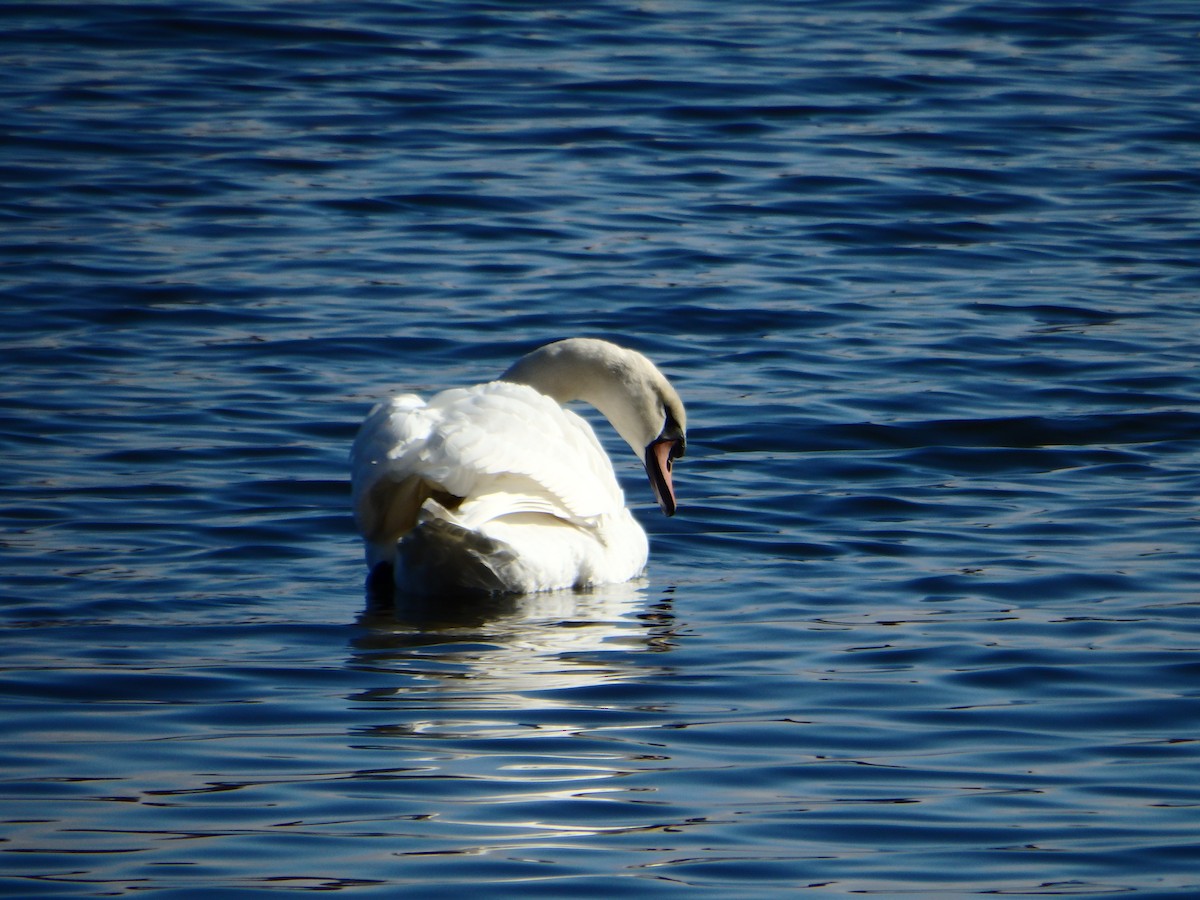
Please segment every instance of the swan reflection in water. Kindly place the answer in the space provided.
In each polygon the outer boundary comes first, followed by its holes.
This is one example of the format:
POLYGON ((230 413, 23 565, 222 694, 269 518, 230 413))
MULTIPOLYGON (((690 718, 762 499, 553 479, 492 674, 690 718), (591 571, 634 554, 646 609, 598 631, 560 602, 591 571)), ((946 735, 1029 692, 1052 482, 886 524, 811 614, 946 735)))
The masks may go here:
POLYGON ((649 603, 644 583, 627 582, 578 591, 569 590, 465 599, 428 605, 399 598, 390 603, 371 597, 358 623, 366 630, 354 641, 353 666, 386 674, 388 684, 354 698, 431 711, 500 710, 528 711, 531 706, 577 706, 569 699, 554 701, 547 693, 643 678, 660 678, 662 666, 646 665, 644 654, 668 652, 674 645, 674 622, 669 594, 657 603, 649 603))
POLYGON ((358 723, 351 731, 351 746, 372 764, 361 776, 365 790, 387 798, 389 816, 401 823, 394 855, 427 863, 526 849, 532 853, 550 843, 658 828, 659 807, 647 803, 658 769, 670 763, 661 754, 662 686, 673 681, 666 653, 676 645, 670 590, 652 600, 642 582, 598 586, 588 591, 562 591, 484 598, 453 604, 367 603, 349 662, 377 686, 348 697, 358 723))

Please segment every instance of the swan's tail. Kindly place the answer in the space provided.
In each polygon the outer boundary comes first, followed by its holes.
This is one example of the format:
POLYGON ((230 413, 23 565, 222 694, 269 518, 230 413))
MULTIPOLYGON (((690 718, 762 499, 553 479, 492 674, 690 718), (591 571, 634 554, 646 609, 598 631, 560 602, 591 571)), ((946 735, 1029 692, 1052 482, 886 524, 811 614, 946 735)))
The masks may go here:
POLYGON ((507 544, 441 518, 430 518, 418 524, 397 543, 395 579, 397 589, 405 593, 425 595, 456 594, 497 594, 512 590, 501 573, 515 562, 516 554, 507 544))

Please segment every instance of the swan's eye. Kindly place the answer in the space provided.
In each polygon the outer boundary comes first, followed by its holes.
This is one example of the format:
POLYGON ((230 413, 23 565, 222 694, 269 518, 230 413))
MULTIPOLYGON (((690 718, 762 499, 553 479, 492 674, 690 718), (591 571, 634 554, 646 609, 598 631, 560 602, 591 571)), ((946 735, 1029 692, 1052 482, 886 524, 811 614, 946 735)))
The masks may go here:
POLYGON ((685 455, 686 445, 686 437, 675 416, 667 413, 663 428, 660 434, 660 440, 669 440, 671 445, 668 456, 668 462, 685 455))

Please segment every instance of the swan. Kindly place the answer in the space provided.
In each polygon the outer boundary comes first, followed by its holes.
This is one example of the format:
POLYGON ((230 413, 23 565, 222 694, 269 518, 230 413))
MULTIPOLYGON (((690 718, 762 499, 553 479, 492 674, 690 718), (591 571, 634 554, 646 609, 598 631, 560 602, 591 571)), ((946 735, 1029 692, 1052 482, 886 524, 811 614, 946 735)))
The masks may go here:
POLYGON ((686 448, 686 414, 679 395, 653 363, 642 354, 599 339, 573 338, 547 344, 519 359, 497 381, 441 391, 426 402, 414 394, 397 395, 374 406, 361 426, 351 451, 353 509, 356 526, 363 539, 372 584, 390 574, 396 591, 409 595, 529 593, 628 581, 643 572, 648 556, 647 535, 627 508, 611 463, 589 423, 563 405, 579 399, 601 411, 644 464, 655 497, 665 516, 677 511, 671 468, 686 448))

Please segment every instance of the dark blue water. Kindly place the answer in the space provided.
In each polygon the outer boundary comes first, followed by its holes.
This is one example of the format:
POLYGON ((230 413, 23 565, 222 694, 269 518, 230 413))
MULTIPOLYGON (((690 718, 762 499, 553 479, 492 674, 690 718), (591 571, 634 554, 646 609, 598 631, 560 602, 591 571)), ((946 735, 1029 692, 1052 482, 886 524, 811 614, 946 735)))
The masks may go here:
POLYGON ((1200 890, 1200 505, 1200 20, 1193 2, 888 2, 251 3, 173 2, 0 5, 0 616, 0 894, 6 897, 241 896, 324 890, 376 897, 992 895, 1186 897, 1200 890), (358 422, 379 396, 487 380, 537 343, 575 334, 607 337, 645 351, 670 375, 690 407, 689 454, 676 470, 681 514, 664 520, 622 444, 603 433, 653 545, 645 582, 588 593, 517 599, 421 621, 366 604, 344 459, 358 422))

